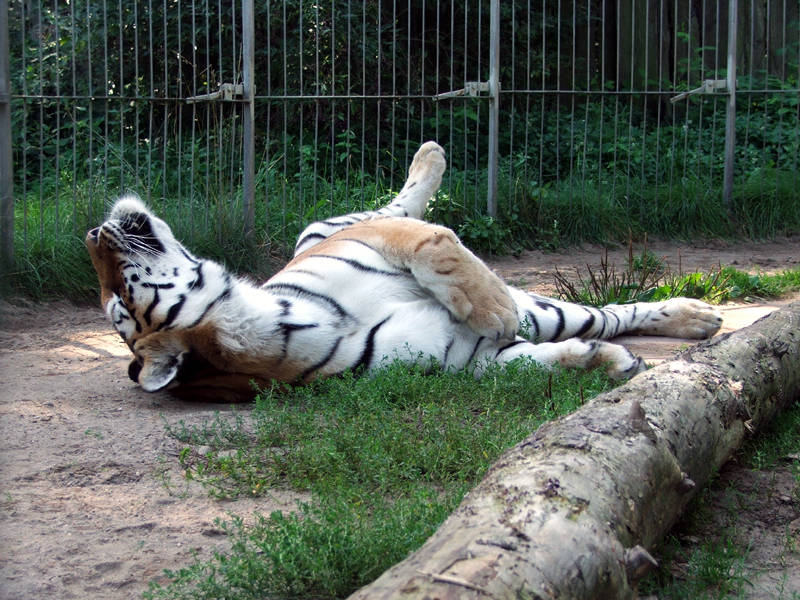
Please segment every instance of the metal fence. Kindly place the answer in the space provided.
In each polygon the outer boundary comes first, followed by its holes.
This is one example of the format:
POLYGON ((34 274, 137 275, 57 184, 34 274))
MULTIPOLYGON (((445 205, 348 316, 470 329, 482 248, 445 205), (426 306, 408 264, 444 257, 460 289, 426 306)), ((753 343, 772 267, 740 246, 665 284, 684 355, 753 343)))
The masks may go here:
POLYGON ((433 210, 440 217, 455 213, 461 218, 498 212, 507 218, 550 219, 549 213, 519 212, 521 206, 556 197, 565 213, 560 227, 569 227, 569 212, 601 201, 621 205, 628 214, 659 210, 666 198, 689 210, 699 194, 723 194, 727 120, 733 186, 765 184, 775 171, 797 172, 800 142, 800 4, 795 0, 704 0, 557 0, 493 0, 271 1, 123 0, 0 0, 0 165, 4 258, 64 237, 73 239, 98 221, 115 195, 132 189, 173 220, 190 239, 212 230, 217 237, 255 235, 284 242, 310 220, 371 205, 400 185, 415 148, 423 140, 436 139, 447 149, 450 168, 433 210))

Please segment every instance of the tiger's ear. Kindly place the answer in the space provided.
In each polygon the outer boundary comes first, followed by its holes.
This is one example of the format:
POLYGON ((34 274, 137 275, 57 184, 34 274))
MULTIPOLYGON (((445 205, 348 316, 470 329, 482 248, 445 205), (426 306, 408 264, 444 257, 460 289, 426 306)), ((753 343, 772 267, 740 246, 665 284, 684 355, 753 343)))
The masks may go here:
POLYGON ((164 388, 174 380, 187 352, 187 348, 176 337, 154 334, 135 342, 134 351, 139 368, 129 369, 132 380, 134 373, 140 386, 147 392, 153 392, 164 388))

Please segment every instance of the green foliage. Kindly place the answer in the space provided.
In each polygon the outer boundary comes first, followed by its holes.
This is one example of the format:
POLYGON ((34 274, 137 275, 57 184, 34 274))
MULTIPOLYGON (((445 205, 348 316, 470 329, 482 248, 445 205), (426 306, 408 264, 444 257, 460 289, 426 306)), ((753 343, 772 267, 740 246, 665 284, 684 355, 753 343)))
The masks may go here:
MULTIPOLYGON (((760 470, 773 468, 782 460, 792 456, 795 464, 800 468, 800 436, 797 435, 800 430, 800 401, 793 406, 776 416, 764 433, 749 439, 740 452, 740 460, 752 468, 760 470)), ((800 478, 797 482, 796 494, 800 495, 800 478)))
POLYGON ((478 252, 494 254, 503 254, 512 242, 511 230, 501 222, 488 215, 482 215, 469 218, 460 226, 457 232, 462 241, 469 247, 478 252))
POLYGON ((578 282, 557 270, 555 278, 556 288, 561 298, 567 301, 595 306, 665 300, 677 297, 697 298, 714 304, 732 300, 751 301, 756 298, 776 298, 800 288, 800 269, 791 269, 775 274, 749 274, 730 267, 720 267, 707 272, 673 273, 667 264, 645 249, 635 256, 630 245, 628 264, 620 271, 614 264, 609 264, 607 252, 600 262, 599 267, 586 266, 588 276, 584 277, 580 269, 576 269, 578 282))
MULTIPOLYGON (((704 489, 689 505, 682 523, 678 524, 677 529, 687 535, 669 535, 658 551, 659 569, 642 582, 639 589, 641 595, 650 594, 667 599, 680 599, 741 597, 750 585, 744 573, 750 548, 742 540, 752 523, 741 521, 749 517, 738 508, 743 496, 734 483, 724 491, 738 500, 725 519, 727 523, 722 526, 716 524, 712 533, 707 536, 711 496, 722 492, 721 485, 713 483, 704 489)), ((738 461, 754 469, 773 469, 781 461, 789 460, 790 467, 795 475, 795 497, 800 500, 800 440, 797 434, 800 423, 800 404, 796 404, 776 416, 764 432, 747 440, 737 454, 738 461)), ((797 552, 796 543, 787 531, 786 551, 797 552)), ((773 493, 766 489, 761 493, 773 493)))
MULTIPOLYGON (((523 50, 504 55, 501 78, 515 90, 543 89, 536 100, 517 93, 501 102, 497 217, 486 217, 484 150, 489 135, 484 105, 460 100, 434 102, 427 97, 442 87, 441 64, 469 78, 487 31, 487 3, 399 6, 389 3, 289 3, 271 0, 256 7, 256 53, 256 239, 246 241, 241 234, 241 116, 236 104, 186 104, 178 99, 211 91, 237 71, 238 15, 235 3, 208 4, 201 12, 167 6, 90 2, 31 5, 16 1, 9 4, 12 87, 12 126, 17 207, 16 269, 4 286, 40 297, 44 292, 80 299, 90 295, 88 263, 78 243, 85 230, 98 224, 111 199, 126 189, 138 190, 161 214, 177 215, 184 239, 238 269, 263 269, 263 256, 287 256, 299 231, 313 220, 380 205, 399 184, 420 139, 437 139, 448 151, 449 169, 432 212, 433 219, 455 229, 475 250, 491 253, 516 252, 527 247, 559 247, 581 242, 619 240, 648 233, 681 238, 705 236, 765 238, 800 231, 800 205, 796 202, 798 82, 791 51, 783 79, 752 68, 740 80, 740 90, 777 90, 737 94, 735 193, 731 208, 721 199, 724 102, 710 95, 673 106, 647 94, 613 94, 633 83, 602 75, 588 57, 575 56, 574 70, 591 76, 574 78, 571 85, 590 92, 566 97, 552 91, 563 88, 564 68, 557 49, 584 27, 591 40, 602 34, 592 11, 578 6, 572 19, 556 19, 551 6, 504 5, 502 23, 527 23, 504 32, 504 43, 523 50), (466 45, 422 44, 434 25, 463 21, 466 45), (63 209, 56 228, 46 216, 63 209), (112 66, 108 57, 119 54, 129 59, 112 66), (390 91, 413 99, 384 99, 390 91), (79 280, 73 289, 59 272, 79 280)), ((706 48, 696 46, 675 65, 680 83, 707 66, 706 48)), ((679 84, 668 81, 641 82, 649 89, 670 89, 679 84)))
POLYGON ((602 372, 545 371, 527 361, 517 361, 504 370, 493 366, 478 382, 468 372, 425 372, 424 368, 395 364, 369 377, 344 376, 289 390, 277 385, 261 392, 251 413, 216 419, 200 427, 170 426, 169 432, 187 445, 179 458, 187 475, 205 484, 213 494, 226 496, 267 494, 275 486, 311 491, 312 499, 293 514, 274 513, 249 528, 236 519, 225 527, 231 542, 231 550, 169 574, 171 584, 151 587, 150 596, 158 598, 329 598, 342 597, 367 582, 421 544, 430 535, 503 450, 522 439, 544 421, 577 408, 588 398, 612 386, 602 372))
POLYGON ((727 532, 727 537, 704 541, 696 547, 682 548, 676 538, 669 538, 664 550, 664 560, 669 561, 679 560, 685 564, 685 574, 680 578, 672 577, 662 569, 658 572, 663 573, 663 582, 648 581, 643 587, 657 593, 659 598, 693 600, 698 599, 709 600, 721 598, 738 597, 750 584, 744 573, 748 552, 735 538, 735 532, 727 532))

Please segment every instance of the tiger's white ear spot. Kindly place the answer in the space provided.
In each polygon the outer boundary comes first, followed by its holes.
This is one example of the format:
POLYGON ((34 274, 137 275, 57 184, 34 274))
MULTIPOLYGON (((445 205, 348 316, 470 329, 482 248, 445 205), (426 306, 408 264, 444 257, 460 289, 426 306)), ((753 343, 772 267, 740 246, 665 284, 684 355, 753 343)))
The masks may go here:
POLYGON ((179 341, 172 339, 160 339, 149 336, 135 343, 134 351, 141 364, 141 369, 138 374, 138 383, 146 392, 153 392, 162 389, 171 383, 177 375, 187 351, 179 341))

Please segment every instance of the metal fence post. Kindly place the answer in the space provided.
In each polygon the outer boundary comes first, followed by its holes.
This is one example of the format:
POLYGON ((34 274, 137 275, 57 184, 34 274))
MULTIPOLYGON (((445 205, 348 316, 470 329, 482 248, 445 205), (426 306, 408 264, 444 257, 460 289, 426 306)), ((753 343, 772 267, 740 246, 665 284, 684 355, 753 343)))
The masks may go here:
POLYGON ((499 0, 492 0, 490 7, 490 48, 489 93, 490 97, 489 112, 488 168, 487 213, 492 217, 497 217, 497 198, 498 140, 499 118, 499 98, 500 94, 499 73, 499 0))
POLYGON ((732 199, 735 155, 735 120, 736 72, 737 22, 738 0, 729 0, 728 39, 727 74, 727 84, 728 100, 726 114, 726 128, 724 153, 725 155, 723 185, 723 201, 730 215, 733 211, 732 199))
POLYGON ((0 268, 3 272, 13 264, 14 236, 13 168, 11 144, 11 100, 8 20, 8 0, 0 0, 0 256, 0 268))
POLYGON ((254 21, 253 0, 242 0, 243 73, 243 94, 245 102, 243 113, 243 180, 242 185, 244 228, 245 238, 251 238, 254 227, 254 98, 255 94, 254 75, 254 21))

